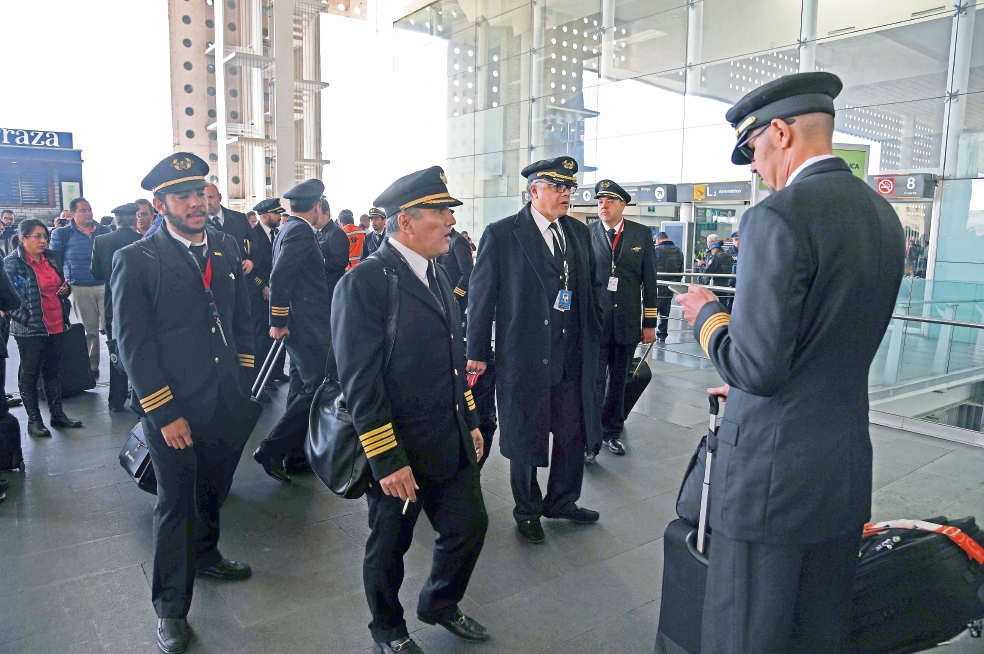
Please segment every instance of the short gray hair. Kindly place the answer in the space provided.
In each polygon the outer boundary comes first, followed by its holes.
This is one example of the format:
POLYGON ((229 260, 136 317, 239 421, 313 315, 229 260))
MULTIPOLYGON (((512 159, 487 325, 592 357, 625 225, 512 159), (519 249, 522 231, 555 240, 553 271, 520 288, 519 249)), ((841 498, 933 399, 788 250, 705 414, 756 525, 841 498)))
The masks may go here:
POLYGON ((413 219, 418 219, 422 217, 419 207, 410 207, 408 208, 388 217, 386 221, 385 232, 388 236, 394 235, 400 231, 398 220, 399 214, 404 213, 410 215, 413 219))
POLYGON ((528 179, 527 183, 527 187, 528 193, 529 191, 532 197, 532 189, 537 183, 544 184, 549 184, 549 182, 543 179, 534 177, 535 178, 528 179))
POLYGON ((706 241, 709 243, 710 242, 714 242, 719 241, 721 240, 717 234, 711 234, 706 237, 706 241))

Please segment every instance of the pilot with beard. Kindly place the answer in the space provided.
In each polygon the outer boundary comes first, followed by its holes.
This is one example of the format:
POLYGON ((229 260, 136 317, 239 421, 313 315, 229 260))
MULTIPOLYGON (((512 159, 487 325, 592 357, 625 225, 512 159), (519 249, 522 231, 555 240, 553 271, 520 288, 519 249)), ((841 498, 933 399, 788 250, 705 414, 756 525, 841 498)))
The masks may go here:
POLYGON ((123 248, 114 255, 111 282, 114 332, 120 357, 144 413, 141 423, 158 482, 154 524, 155 549, 152 579, 152 600, 158 617, 157 644, 164 654, 184 652, 192 636, 187 621, 196 575, 229 581, 250 577, 250 566, 223 557, 218 548, 220 511, 250 432, 236 426, 246 407, 253 377, 254 355, 250 301, 238 242, 234 237, 215 230, 206 231, 205 192, 208 163, 191 153, 178 152, 163 159, 143 180, 142 187, 154 193, 154 207, 165 217, 158 231, 123 248))

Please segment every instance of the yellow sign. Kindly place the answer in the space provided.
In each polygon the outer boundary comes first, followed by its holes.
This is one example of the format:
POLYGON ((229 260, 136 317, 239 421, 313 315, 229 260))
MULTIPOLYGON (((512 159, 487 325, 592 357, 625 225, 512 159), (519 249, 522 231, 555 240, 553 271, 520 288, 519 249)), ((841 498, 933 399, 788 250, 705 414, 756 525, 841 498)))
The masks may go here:
POLYGON ((706 186, 707 185, 699 184, 693 186, 693 197, 694 201, 705 200, 707 191, 706 186))

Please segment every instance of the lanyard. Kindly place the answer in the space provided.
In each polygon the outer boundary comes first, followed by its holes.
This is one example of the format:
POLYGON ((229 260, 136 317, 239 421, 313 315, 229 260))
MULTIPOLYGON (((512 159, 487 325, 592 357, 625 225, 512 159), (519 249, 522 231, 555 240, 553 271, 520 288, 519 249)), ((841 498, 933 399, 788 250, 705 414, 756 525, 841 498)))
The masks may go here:
MULTIPOLYGON (((620 238, 622 232, 624 227, 624 220, 621 220, 619 226, 619 228, 617 232, 615 238, 613 243, 612 241, 612 265, 611 269, 613 276, 616 266, 616 248, 620 238)), ((610 239, 606 230, 606 239, 610 239)))
POLYGON ((205 272, 201 274, 202 280, 204 285, 206 298, 214 320, 218 329, 224 345, 228 346, 215 300, 211 290, 212 268, 212 257, 208 254, 206 262, 205 272))

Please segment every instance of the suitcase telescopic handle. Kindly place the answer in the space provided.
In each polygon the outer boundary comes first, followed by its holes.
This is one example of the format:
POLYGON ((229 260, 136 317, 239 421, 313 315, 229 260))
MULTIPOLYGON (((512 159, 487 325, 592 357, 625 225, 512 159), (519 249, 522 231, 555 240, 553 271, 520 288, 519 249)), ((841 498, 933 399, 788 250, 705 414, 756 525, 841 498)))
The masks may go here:
POLYGON ((632 375, 634 379, 637 375, 639 370, 643 364, 649 356, 656 341, 652 341, 648 346, 646 350, 640 359, 639 363, 633 371, 632 375))
POLYGON ((727 398, 722 395, 710 394, 708 398, 709 402, 709 425, 707 438, 706 457, 704 476, 701 492, 701 500, 696 538, 696 549, 701 554, 705 554, 706 547, 705 543, 706 539, 708 507, 712 464, 717 447, 717 417, 720 407, 720 401, 727 398))
POLYGON ((286 339, 275 340, 273 345, 269 348, 267 356, 260 370, 251 392, 252 399, 256 399, 268 381, 274 365, 277 359, 285 346, 286 339))

